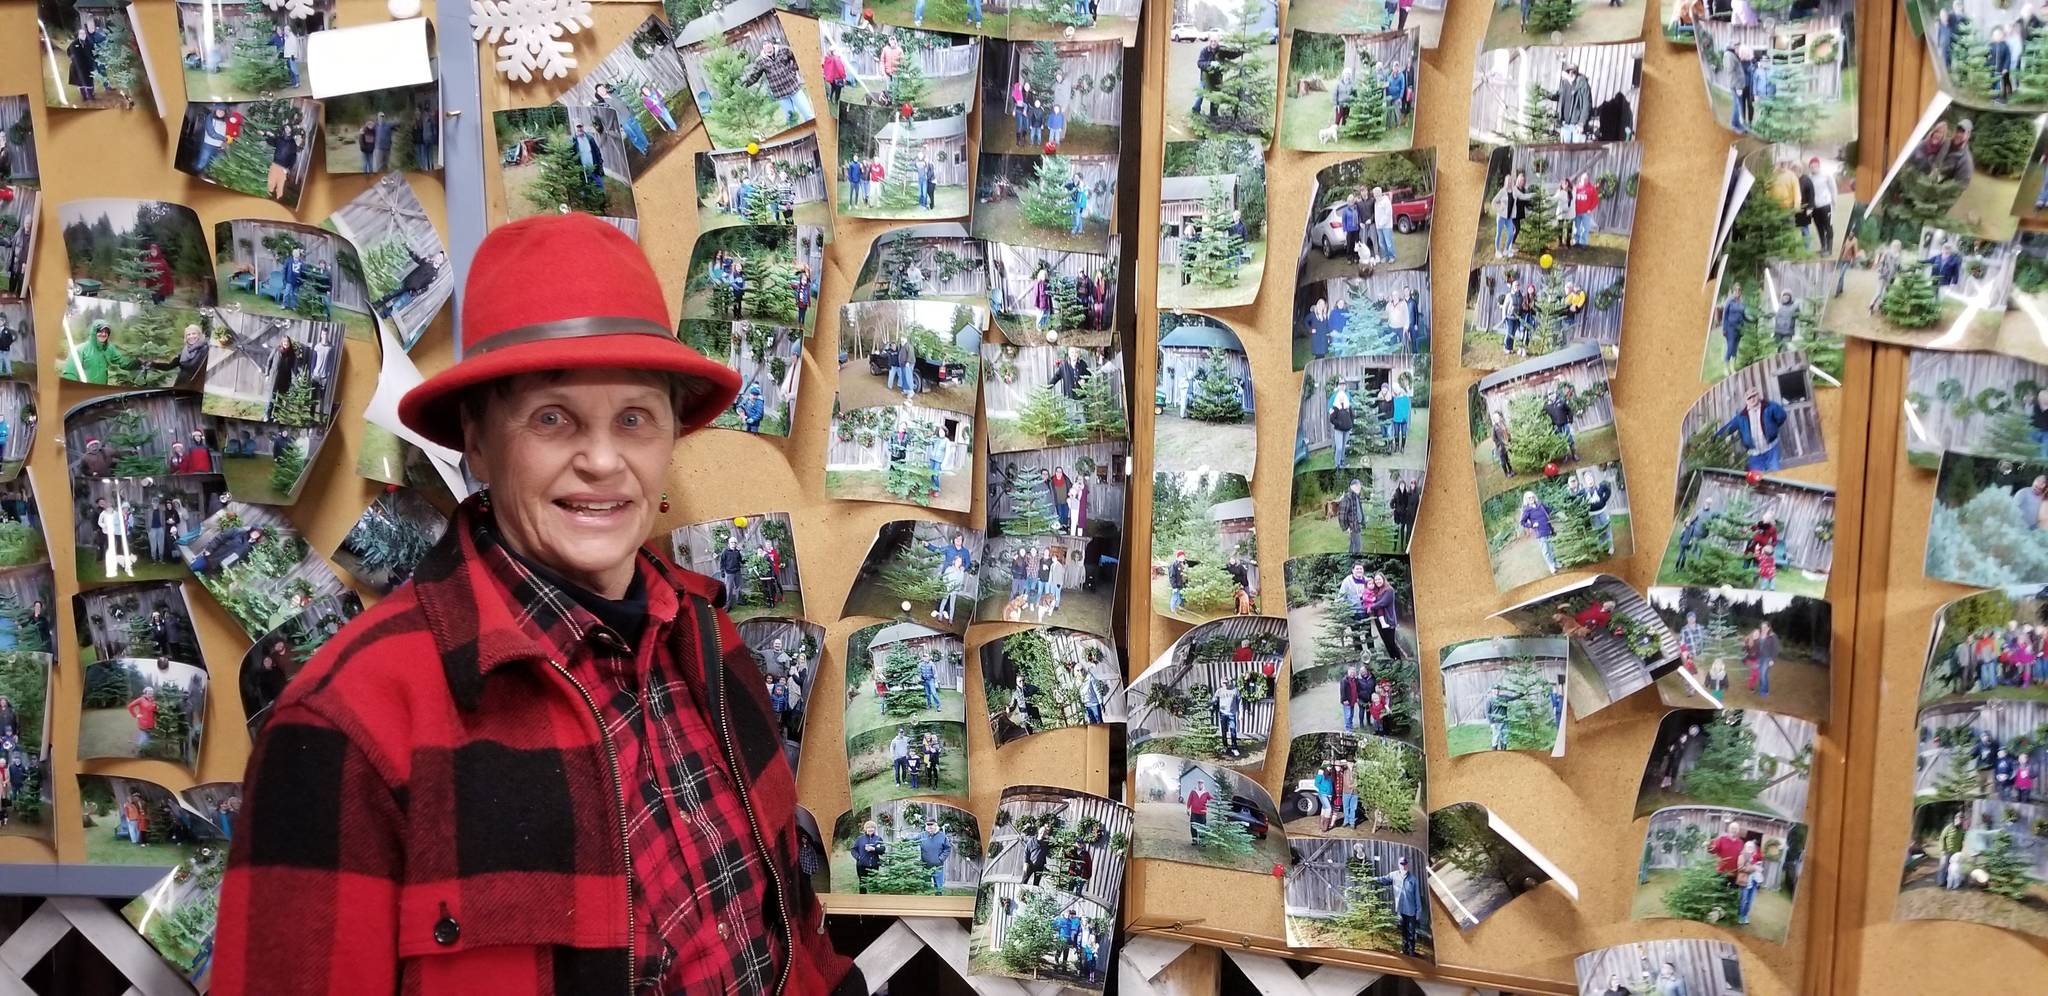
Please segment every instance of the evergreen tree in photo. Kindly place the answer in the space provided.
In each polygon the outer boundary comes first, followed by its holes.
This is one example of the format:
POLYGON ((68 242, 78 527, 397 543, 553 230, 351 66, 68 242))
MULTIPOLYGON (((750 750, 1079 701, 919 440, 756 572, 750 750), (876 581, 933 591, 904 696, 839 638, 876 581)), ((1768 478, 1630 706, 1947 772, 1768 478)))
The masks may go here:
POLYGON ((1051 892, 1034 890, 1026 892, 1005 932, 999 958, 1010 972, 1035 974, 1045 967, 1046 957, 1064 949, 1064 943, 1058 935, 1054 922, 1063 914, 1058 898, 1051 892))
POLYGON ((288 427, 303 428, 314 426, 321 421, 315 403, 315 393, 310 374, 300 371, 294 373, 290 384, 285 393, 274 402, 270 415, 271 422, 288 427))
POLYGON ((433 530, 415 527, 403 519, 392 495, 379 499, 344 540, 344 547, 362 566, 365 571, 377 575, 396 572, 409 577, 413 568, 436 542, 433 530))
POLYGON ((145 261, 146 244, 140 237, 123 239, 115 248, 112 269, 113 281, 119 285, 109 296, 118 296, 123 300, 147 304, 153 299, 149 284, 155 277, 145 261))
POLYGON ((1532 0, 1528 13, 1526 34, 1544 35, 1565 30, 1581 15, 1584 6, 1577 0, 1532 0))
POLYGON ((1744 553, 1751 536, 1751 525, 1756 521, 1755 504, 1749 493, 1738 492, 1710 515, 1707 521, 1707 538, 1694 545, 1688 555, 1685 569, 1676 573, 1685 583, 1706 586, 1727 586, 1746 589, 1754 586, 1757 572, 1744 553))
MULTIPOLYGON (((12 623, 15 640, 14 650, 28 652, 51 652, 55 649, 46 645, 40 630, 34 623, 29 607, 17 593, 0 589, 0 616, 12 623)), ((0 654, 0 666, 11 664, 15 659, 10 655, 0 654)), ((19 712, 22 704, 17 697, 16 704, 19 712)))
POLYGON ((1758 67, 1758 74, 1767 74, 1772 85, 1768 91, 1755 98, 1756 115, 1749 125, 1751 134, 1766 141, 1776 143, 1803 143, 1813 138, 1819 129, 1824 100, 1812 91, 1812 68, 1804 63, 1775 63, 1767 61, 1758 67))
POLYGON ((1074 411, 1068 402, 1049 386, 1042 385, 1032 389, 1018 414, 1017 426, 1020 431, 1052 442, 1070 442, 1085 435, 1074 423, 1074 411))
POLYGON ((1715 858, 1699 852, 1690 858, 1681 871, 1677 882, 1664 896, 1666 911, 1676 917, 1702 922, 1716 923, 1733 918, 1739 907, 1739 892, 1728 878, 1718 872, 1715 858))
POLYGON ((232 55, 229 61, 228 76, 238 90, 251 94, 266 94, 287 89, 290 85, 290 76, 280 50, 270 44, 271 12, 261 0, 249 0, 242 5, 242 10, 249 19, 241 24, 235 38, 232 55))
POLYGON ((1607 558, 1611 553, 1605 531, 1593 527, 1587 502, 1569 492, 1568 488, 1554 480, 1547 480, 1538 484, 1538 491, 1552 510, 1552 523, 1556 531, 1553 541, 1553 550, 1561 568, 1566 569, 1598 562, 1607 558))
POLYGON ((1757 746, 1755 733, 1743 722, 1739 712, 1724 710, 1704 728, 1706 741, 1695 764, 1682 775, 1682 786, 1686 794, 1706 804, 1746 808, 1755 804, 1759 794, 1767 786, 1767 779, 1757 773, 1757 746))
POLYGON ((923 505, 929 505, 933 495, 940 487, 938 477, 931 471, 928 456, 930 442, 936 432, 929 426, 921 422, 912 424, 902 457, 890 459, 886 475, 885 486, 892 495, 923 505))
POLYGON ((145 308, 117 329, 117 336, 124 351, 136 365, 131 368, 110 368, 109 378, 114 384, 130 386, 169 386, 177 375, 171 364, 182 344, 182 325, 177 312, 163 308, 145 308))
POLYGON ((1209 286, 1231 286, 1237 282, 1240 270, 1246 261, 1244 240, 1231 231, 1232 210, 1229 190, 1219 181, 1211 180, 1193 241, 1192 254, 1189 264, 1193 279, 1198 283, 1209 286))
MULTIPOLYGON (((1775 305, 1765 301, 1760 293, 1752 291, 1744 295, 1747 317, 1739 329, 1736 358, 1728 372, 1741 370, 1773 353, 1775 349, 1775 336, 1769 325, 1775 305)), ((1739 445, 1732 437, 1722 437, 1731 445, 1739 445)), ((1731 463, 1728 468, 1735 469, 1742 465, 1731 463)))
POLYGON ((889 693, 884 700, 882 713, 887 716, 899 718, 914 715, 925 710, 925 702, 919 670, 921 655, 905 643, 898 643, 889 650, 883 662, 882 678, 888 685, 889 693))
POLYGON ((2029 32, 2025 39, 2020 65, 2015 77, 2015 103, 2034 107, 2048 101, 2048 29, 2038 29, 2029 32))
POLYGON ((123 408, 114 417, 106 436, 106 442, 115 455, 113 476, 122 477, 164 476, 168 471, 166 457, 152 451, 159 445, 159 434, 150 424, 141 408, 123 408))
POLYGON ((180 762, 185 760, 186 742, 191 731, 190 718, 186 715, 184 697, 167 685, 158 688, 156 720, 146 751, 149 756, 180 762))
POLYGON ((1978 18, 1962 19, 1956 26, 1951 59, 1948 66, 1949 89, 1961 96, 1982 101, 1991 98, 1995 81, 1990 70, 1990 49, 1988 39, 1980 28, 1978 18))
POLYGON ((1890 323, 1903 328, 1914 329, 1931 327, 1940 319, 1941 309, 1934 282, 1925 266, 1913 261, 1903 263, 1894 279, 1879 302, 1879 310, 1890 323))
POLYGON ((539 173, 523 192, 530 206, 538 212, 553 213, 563 204, 573 210, 602 215, 610 213, 608 195, 584 169, 574 143, 572 127, 562 134, 549 137, 543 150, 539 155, 539 173))
POLYGON ((269 480, 270 487, 279 495, 292 495, 305 471, 307 456, 304 444, 295 439, 285 445, 282 454, 273 454, 273 465, 269 480))
MULTIPOLYGON (((1342 357, 1399 354, 1405 351, 1399 337, 1385 318, 1385 309, 1382 303, 1361 294, 1353 298, 1344 325, 1332 335, 1330 355, 1342 357)), ((1354 398, 1354 408, 1358 405, 1358 399, 1354 398)))
POLYGON ((1195 758, 1211 760, 1220 760, 1226 758, 1225 745, 1211 706, 1212 689, 1198 685, 1190 689, 1190 698, 1193 704, 1192 712, 1186 719, 1184 731, 1178 736, 1178 753, 1195 758))
POLYGON ((1234 424, 1243 422, 1247 414, 1240 398, 1237 382, 1223 351, 1211 349, 1203 362, 1200 377, 1188 404, 1188 418, 1213 423, 1234 424))
POLYGON ((929 97, 932 89, 932 83, 925 75, 915 54, 907 54, 898 64, 895 74, 888 79, 884 92, 886 107, 899 108, 906 103, 920 108, 929 97))
POLYGON ((101 17, 100 23, 104 31, 104 39, 93 48, 100 72, 108 86, 122 95, 132 107, 148 79, 146 69, 142 63, 129 20, 124 9, 119 15, 101 17))
POLYGON ((1964 190, 1965 182, 1960 179, 1942 179, 1932 172, 1915 169, 1904 169, 1899 171, 1886 191, 1884 210, 1878 215, 1880 239, 1872 242, 1897 239, 1910 250, 1925 226, 1941 227, 1948 224, 1948 215, 1964 190))
POLYGON ((932 893, 932 878, 930 870, 922 863, 919 842, 908 833, 899 831, 897 837, 885 847, 880 866, 865 883, 868 892, 889 895, 920 895, 932 893))
POLYGON ((96 661, 86 666, 82 704, 85 709, 124 708, 132 697, 129 692, 129 674, 123 666, 113 661, 96 661))
POLYGON ((1091 373, 1081 381, 1076 393, 1086 431, 1083 435, 1092 435, 1111 438, 1122 438, 1129 434, 1128 419, 1122 399, 1110 375, 1098 370, 1091 373))
POLYGON ((1086 320, 1086 314, 1080 303, 1075 279, 1054 273, 1048 280, 1048 293, 1051 300, 1051 308, 1047 327, 1050 331, 1065 332, 1081 328, 1086 320))
POLYGON ((1499 687, 1507 705, 1507 745, 1510 750, 1548 750, 1554 745, 1557 730, 1556 715, 1550 700, 1552 684, 1542 671, 1532 664, 1518 661, 1509 668, 1499 687))
POLYGON ((2030 889, 2040 881, 2032 875, 2033 859, 2020 849, 2012 833, 2001 831, 1993 835, 1991 846, 1977 857, 1977 868, 1986 874, 1985 890, 2016 902, 2028 902, 2030 889))
POLYGON ((1047 41, 1036 41, 1031 43, 1022 71, 1027 90, 1027 99, 1042 97, 1049 99, 1055 94, 1061 72, 1061 63, 1054 43, 1047 41))
POLYGON ((885 174, 880 190, 880 206, 890 210, 909 210, 918 208, 921 180, 919 175, 918 144, 912 137, 916 128, 915 122, 899 118, 893 125, 896 137, 893 145, 890 168, 885 174))
POLYGON ((1545 355, 1564 348, 1568 309, 1565 284, 1560 267, 1553 267, 1541 277, 1535 296, 1535 325, 1533 330, 1525 330, 1529 343, 1527 351, 1530 355, 1545 355))
POLYGON ((1023 536, 1046 535, 1056 532, 1059 523, 1052 505, 1045 472, 1038 469, 1026 469, 1015 475, 1009 483, 1006 494, 1010 514, 999 521, 1003 535, 1023 536))
POLYGON ((1976 117, 1970 147, 1976 168, 1992 176, 2016 179, 2023 173, 2031 156, 2036 136, 2036 121, 2034 115, 1986 113, 1976 117))
MULTIPOLYGON (((303 120, 292 101, 285 99, 254 101, 244 105, 244 124, 239 138, 209 164, 204 175, 225 187, 251 196, 268 197, 268 175, 274 152, 271 143, 271 135, 289 129, 296 135, 302 148, 311 131, 311 121, 303 120)), ((556 203, 550 202, 545 209, 553 211, 556 203)))
POLYGON ((1946 764, 1932 788, 1934 801, 1965 802, 1980 800, 1986 797, 1985 790, 1977 777, 1968 749, 1963 747, 1945 748, 1946 764))
POLYGON ((1256 844, 1242 822, 1228 815, 1218 814, 1206 822, 1195 827, 1196 838, 1195 847, 1206 856, 1228 860, 1232 858, 1252 855, 1256 844))
POLYGON ((1272 47, 1267 44, 1265 29, 1259 26, 1271 10, 1264 0, 1240 0, 1232 29, 1220 38, 1223 51, 1236 54, 1220 63, 1218 85, 1203 92, 1205 102, 1214 112, 1192 115, 1191 126, 1198 135, 1233 134, 1265 135, 1271 131, 1276 93, 1272 47))
POLYGON ((705 49, 702 65, 707 86, 713 98, 710 109, 702 116, 716 146, 735 147, 780 131, 783 114, 778 102, 763 85, 746 85, 739 82, 754 61, 745 50, 734 46, 720 33, 714 33, 705 49))
MULTIPOLYGON (((1805 254, 1803 243, 1794 224, 1791 210, 1775 198, 1753 192, 1738 209, 1725 244, 1724 282, 1738 280, 1748 287, 1761 286, 1768 262, 1798 258, 1805 254)), ((1903 180, 1913 171, 1902 171, 1897 180, 1903 180)))
POLYGON ((1564 460, 1570 450, 1564 436, 1556 431, 1545 409, 1545 399, 1542 393, 1532 390, 1519 393, 1509 402, 1507 419, 1510 436, 1508 451, 1510 462, 1518 474, 1539 473, 1548 463, 1564 460))
POLYGON ((1556 190, 1552 182, 1539 182, 1532 179, 1529 189, 1530 196, 1514 244, 1517 253, 1529 257, 1537 257, 1564 243, 1567 234, 1556 215, 1556 190))
MULTIPOLYGON (((1223 567, 1223 555, 1219 550, 1189 569, 1182 592, 1186 610, 1198 613, 1215 611, 1234 604, 1235 582, 1223 567)), ((1216 531, 1213 522, 1207 522, 1207 532, 1212 535, 1207 549, 1215 550, 1218 546, 1213 537, 1216 531)), ((1191 550, 1205 548, 1198 546, 1187 546, 1191 550)))
POLYGON ((1390 830, 1401 834, 1414 831, 1419 771, 1414 770, 1420 759, 1398 742, 1376 737, 1361 739, 1355 771, 1360 817, 1369 819, 1371 834, 1390 830))
POLYGON ((929 548, 914 538, 894 554, 881 573, 881 584, 896 598, 913 602, 935 602, 949 592, 940 569, 942 558, 940 550, 929 548))
POLYGON ((1083 182, 1069 157, 1062 155, 1039 156, 1032 180, 1023 186, 1018 195, 1020 210, 1026 222, 1035 227, 1069 233, 1072 228, 1074 187, 1083 182))
POLYGON ((1363 946, 1390 948, 1397 946, 1400 938, 1400 923, 1388 890, 1375 881, 1381 872, 1365 858, 1351 858, 1346 863, 1347 886, 1343 911, 1328 921, 1332 926, 1359 936, 1363 946))
POLYGON ((1357 82, 1349 99, 1346 119, 1339 129, 1340 135, 1348 139, 1374 141, 1384 138, 1388 130, 1387 120, 1388 104, 1384 85, 1374 66, 1363 62, 1356 76, 1357 82))
POLYGON ((1739 660, 1742 656, 1742 638, 1733 610, 1732 603, 1719 597, 1712 599, 1706 624, 1707 641, 1704 653, 1710 658, 1715 657, 1739 660))
POLYGON ((1557 141, 1561 135, 1556 108, 1557 95, 1532 81, 1528 86, 1520 115, 1515 115, 1513 137, 1521 143, 1541 143, 1557 141))
POLYGON ((168 655, 168 648, 161 646, 151 637, 148 613, 139 611, 134 611, 129 613, 123 621, 127 652, 120 656, 153 658, 159 655, 168 655))

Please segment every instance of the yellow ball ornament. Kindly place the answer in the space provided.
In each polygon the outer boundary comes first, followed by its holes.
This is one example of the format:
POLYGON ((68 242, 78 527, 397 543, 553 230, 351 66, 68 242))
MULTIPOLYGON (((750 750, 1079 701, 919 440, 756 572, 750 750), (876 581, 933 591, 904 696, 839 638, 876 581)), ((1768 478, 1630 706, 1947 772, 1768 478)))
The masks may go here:
POLYGON ((744 515, 733 519, 733 526, 739 529, 743 529, 747 528, 748 520, 744 515))
POLYGON ((1538 261, 1541 268, 1547 270, 1551 268, 1554 262, 1553 258, 1550 254, 1546 253, 1541 255, 1538 261))
POLYGON ((760 147, 758 143, 750 141, 745 147, 747 152, 751 156, 759 155, 760 147))

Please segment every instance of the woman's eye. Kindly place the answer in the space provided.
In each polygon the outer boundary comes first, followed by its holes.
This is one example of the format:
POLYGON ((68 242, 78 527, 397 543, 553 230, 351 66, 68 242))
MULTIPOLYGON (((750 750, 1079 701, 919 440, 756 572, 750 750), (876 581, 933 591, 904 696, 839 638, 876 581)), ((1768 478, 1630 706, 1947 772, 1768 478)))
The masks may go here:
POLYGON ((559 411, 543 411, 537 416, 537 420, 542 426, 554 427, 564 424, 565 420, 564 416, 559 411))
POLYGON ((628 412, 621 416, 621 423, 628 428, 641 428, 648 422, 644 412, 628 412))

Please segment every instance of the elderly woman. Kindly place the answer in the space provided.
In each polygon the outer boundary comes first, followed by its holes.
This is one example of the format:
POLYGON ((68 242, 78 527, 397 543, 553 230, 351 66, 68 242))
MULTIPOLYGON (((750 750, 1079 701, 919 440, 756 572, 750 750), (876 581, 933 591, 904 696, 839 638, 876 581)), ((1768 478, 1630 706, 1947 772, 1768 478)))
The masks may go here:
POLYGON ((722 606, 718 582, 674 567, 644 544, 666 504, 677 439, 723 412, 738 388, 735 374, 677 341, 654 270, 629 236, 587 214, 533 217, 496 229, 479 247, 468 278, 462 360, 405 395, 399 417, 427 438, 462 451, 484 490, 469 499, 408 584, 342 629, 283 691, 254 750, 223 890, 213 972, 220 993, 866 993, 860 973, 833 952, 798 857, 794 783, 758 666, 722 606))

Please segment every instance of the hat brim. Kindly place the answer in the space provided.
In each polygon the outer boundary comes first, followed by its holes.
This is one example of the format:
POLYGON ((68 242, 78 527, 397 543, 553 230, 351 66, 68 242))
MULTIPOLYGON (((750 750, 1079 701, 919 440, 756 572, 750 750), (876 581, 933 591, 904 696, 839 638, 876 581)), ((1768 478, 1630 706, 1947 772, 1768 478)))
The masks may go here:
POLYGON ((719 416, 738 395, 739 373, 709 359, 677 340, 642 334, 613 334, 542 340, 471 355, 410 389, 399 401, 399 421, 428 440, 457 451, 464 449, 458 400, 469 390, 484 383, 522 374, 556 371, 615 368, 675 375, 683 384, 678 433, 696 430, 719 416))

